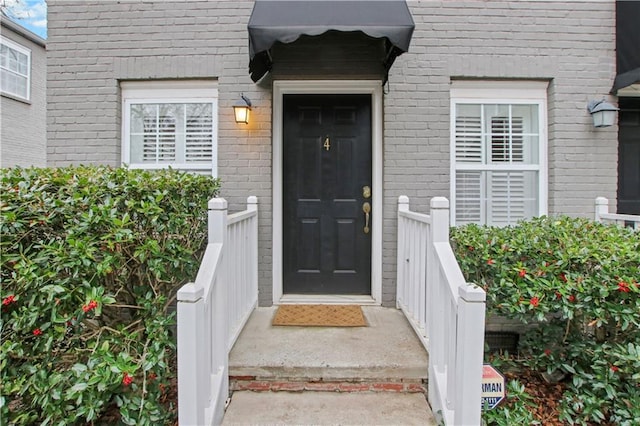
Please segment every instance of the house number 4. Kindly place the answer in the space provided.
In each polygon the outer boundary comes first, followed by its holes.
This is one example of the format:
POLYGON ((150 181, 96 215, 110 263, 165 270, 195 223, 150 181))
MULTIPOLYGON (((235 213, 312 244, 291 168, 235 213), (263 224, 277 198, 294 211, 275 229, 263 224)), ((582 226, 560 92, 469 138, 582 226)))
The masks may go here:
POLYGON ((325 151, 329 151, 331 146, 329 137, 326 137, 325 141, 324 142, 323 147, 327 150, 325 151))

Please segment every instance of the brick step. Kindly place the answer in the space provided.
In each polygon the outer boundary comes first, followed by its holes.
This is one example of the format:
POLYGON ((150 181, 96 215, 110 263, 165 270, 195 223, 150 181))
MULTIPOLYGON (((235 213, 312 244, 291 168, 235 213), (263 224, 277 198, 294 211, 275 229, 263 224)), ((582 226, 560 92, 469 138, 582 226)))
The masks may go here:
POLYGON ((308 380, 277 378, 264 378, 253 376, 230 376, 230 391, 280 391, 295 392, 312 391, 335 392, 387 392, 410 393, 421 393, 426 394, 427 385, 425 380, 417 379, 405 379, 371 380, 363 379, 341 380, 308 380))

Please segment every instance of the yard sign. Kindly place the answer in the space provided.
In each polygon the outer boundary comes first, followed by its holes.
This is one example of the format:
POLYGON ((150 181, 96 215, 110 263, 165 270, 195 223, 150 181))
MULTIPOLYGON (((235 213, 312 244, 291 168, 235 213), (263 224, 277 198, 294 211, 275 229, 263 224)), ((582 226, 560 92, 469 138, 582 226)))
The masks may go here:
POLYGON ((496 407, 506 396, 505 383, 505 379, 503 375, 492 366, 485 364, 483 366, 482 389, 481 397, 482 399, 482 407, 486 410, 490 410, 496 407))

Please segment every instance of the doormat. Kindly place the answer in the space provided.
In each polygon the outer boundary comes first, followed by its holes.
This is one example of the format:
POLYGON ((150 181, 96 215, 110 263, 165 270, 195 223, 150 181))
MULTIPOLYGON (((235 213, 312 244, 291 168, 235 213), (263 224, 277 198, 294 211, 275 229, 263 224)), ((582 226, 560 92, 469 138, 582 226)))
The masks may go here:
POLYGON ((357 305, 281 305, 278 309, 272 321, 272 325, 277 326, 308 326, 331 327, 362 327, 367 326, 361 307, 357 305))

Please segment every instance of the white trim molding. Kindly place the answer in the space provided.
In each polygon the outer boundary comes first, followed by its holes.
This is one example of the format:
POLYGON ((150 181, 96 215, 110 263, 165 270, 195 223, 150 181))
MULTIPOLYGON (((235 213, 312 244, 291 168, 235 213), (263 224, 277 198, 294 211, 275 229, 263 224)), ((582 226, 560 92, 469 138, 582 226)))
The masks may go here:
POLYGON ((31 65, 31 50, 28 48, 10 39, 0 35, 0 43, 9 49, 14 51, 19 54, 26 56, 26 74, 19 71, 21 70, 11 69, 8 65, 2 67, 1 74, 7 74, 7 77, 12 76, 26 80, 25 87, 25 96, 14 91, 10 91, 8 87, 3 87, 1 91, 3 95, 7 95, 13 98, 29 102, 31 98, 31 65))
POLYGON ((272 266, 273 278, 273 304, 302 303, 302 301, 312 300, 316 303, 356 303, 381 305, 382 299, 382 207, 383 139, 383 96, 381 80, 308 80, 290 81, 273 82, 273 166, 272 170, 273 180, 273 258, 272 266), (283 256, 283 194, 282 190, 283 180, 283 98, 284 94, 370 94, 372 113, 372 168, 373 212, 380 212, 372 216, 372 244, 371 299, 365 296, 359 298, 331 295, 310 297, 305 295, 283 295, 283 256))
POLYGON ((151 81, 124 81, 120 83, 122 103, 122 147, 121 160, 123 164, 128 165, 132 168, 147 169, 161 169, 169 167, 201 173, 207 173, 217 178, 217 170, 218 128, 217 124, 218 114, 218 97, 217 80, 153 80, 151 81), (211 162, 189 162, 185 161, 166 163, 132 163, 131 154, 131 106, 135 104, 194 104, 210 104, 212 111, 212 137, 211 162))
MULTIPOLYGON (((548 82, 529 80, 524 81, 466 80, 455 80, 451 81, 450 96, 450 217, 452 225, 456 225, 456 171, 464 171, 537 172, 538 176, 537 195, 537 215, 547 214, 548 208, 548 135, 547 112, 547 96, 548 82), (514 163, 516 162, 494 163, 483 161, 479 163, 469 162, 456 163, 456 106, 465 104, 480 105, 504 105, 508 106, 525 105, 531 105, 537 107, 537 127, 531 134, 538 138, 537 161, 514 163)), ((486 152, 485 139, 481 140, 483 159, 486 152)), ((479 125, 484 126, 484 120, 481 116, 479 125)), ((479 133, 484 135, 486 130, 479 133)))

